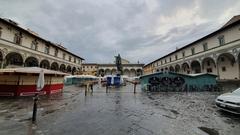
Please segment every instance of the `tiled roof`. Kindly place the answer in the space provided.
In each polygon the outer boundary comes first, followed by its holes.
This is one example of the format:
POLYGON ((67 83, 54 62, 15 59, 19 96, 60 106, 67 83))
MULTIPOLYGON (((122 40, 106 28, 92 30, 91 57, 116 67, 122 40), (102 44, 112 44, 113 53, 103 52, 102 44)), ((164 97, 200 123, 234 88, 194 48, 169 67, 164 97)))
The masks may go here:
POLYGON ((232 17, 222 28, 226 27, 240 20, 240 15, 235 15, 237 16, 232 17))

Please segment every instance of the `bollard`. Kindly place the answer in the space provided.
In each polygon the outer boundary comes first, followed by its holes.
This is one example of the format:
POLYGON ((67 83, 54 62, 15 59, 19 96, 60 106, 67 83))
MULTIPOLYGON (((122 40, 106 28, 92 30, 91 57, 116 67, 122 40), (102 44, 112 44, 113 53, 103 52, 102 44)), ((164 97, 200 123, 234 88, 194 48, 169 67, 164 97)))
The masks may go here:
POLYGON ((108 85, 106 83, 106 93, 108 93, 108 85))
POLYGON ((37 108, 38 94, 35 94, 34 101, 33 109, 32 122, 33 123, 35 124, 36 123, 37 109, 37 108))
POLYGON ((93 84, 90 84, 91 94, 92 96, 93 94, 93 84))
POLYGON ((87 96, 87 85, 85 85, 85 96, 87 96))
POLYGON ((93 84, 90 85, 91 91, 92 94, 93 92, 93 84))
POLYGON ((134 95, 136 92, 136 83, 134 81, 134 95))

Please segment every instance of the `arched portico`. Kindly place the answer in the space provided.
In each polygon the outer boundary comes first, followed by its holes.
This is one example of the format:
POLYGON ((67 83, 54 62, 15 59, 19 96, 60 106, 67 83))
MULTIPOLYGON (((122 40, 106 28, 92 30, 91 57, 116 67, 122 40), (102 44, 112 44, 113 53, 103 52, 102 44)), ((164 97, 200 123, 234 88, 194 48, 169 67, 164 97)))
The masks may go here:
POLYGON ((57 71, 59 68, 59 66, 57 62, 53 62, 51 65, 51 70, 53 70, 57 71))
POLYGON ((181 68, 179 64, 178 64, 176 65, 175 66, 175 72, 178 73, 179 73, 181 68))
POLYGON ((76 67, 73 67, 72 69, 72 73, 73 75, 77 72, 76 67))
POLYGON ((190 72, 190 68, 189 64, 185 62, 185 63, 182 64, 182 72, 185 74, 189 74, 190 72))
POLYGON ((38 58, 32 57, 28 57, 25 61, 24 66, 27 67, 38 67, 39 63, 37 59, 38 58))
POLYGON ((6 66, 22 66, 23 64, 23 58, 21 54, 14 52, 12 52, 6 55, 6 66))
POLYGON ((191 62, 191 69, 192 73, 201 73, 201 64, 196 60, 195 60, 191 62))
POLYGON ((106 69, 105 71, 105 75, 111 75, 111 70, 110 69, 106 69))
POLYGON ((40 64, 41 69, 42 68, 49 69, 50 67, 50 62, 47 60, 45 59, 41 61, 40 64))
POLYGON ((136 75, 136 70, 134 69, 130 69, 130 77, 135 77, 136 75))
POLYGON ((98 74, 99 76, 103 77, 105 74, 104 69, 99 69, 98 74))
POLYGON ((67 67, 67 72, 70 73, 72 72, 72 68, 69 64, 67 67))
POLYGON ((218 75, 217 74, 216 64, 214 60, 214 59, 210 57, 207 57, 203 59, 202 62, 202 71, 206 73, 210 73, 218 75))
POLYGON ((124 69, 123 74, 127 76, 130 76, 130 70, 126 69, 124 69))
POLYGON ((66 72, 66 65, 65 64, 61 64, 60 67, 59 71, 60 70, 62 72, 66 72))
POLYGON ((136 72, 137 76, 141 76, 143 73, 142 69, 137 69, 136 72))
POLYGON ((164 71, 169 71, 169 68, 167 67, 165 67, 164 71))
POLYGON ((169 69, 170 72, 174 72, 174 70, 173 66, 170 66, 169 69))
POLYGON ((112 69, 111 73, 112 75, 116 75, 117 74, 117 70, 116 69, 112 69))
POLYGON ((232 54, 228 53, 222 53, 224 54, 220 54, 217 59, 217 70, 220 77, 219 79, 235 79, 239 78, 238 64, 236 64, 236 62, 235 58, 232 54))

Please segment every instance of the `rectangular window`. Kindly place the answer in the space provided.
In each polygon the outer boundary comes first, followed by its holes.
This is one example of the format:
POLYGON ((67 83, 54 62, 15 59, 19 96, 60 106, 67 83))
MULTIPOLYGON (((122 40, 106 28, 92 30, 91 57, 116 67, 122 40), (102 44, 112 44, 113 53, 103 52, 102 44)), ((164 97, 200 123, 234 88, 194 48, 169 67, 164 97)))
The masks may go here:
POLYGON ((20 32, 18 33, 16 33, 14 37, 14 43, 19 44, 17 45, 21 45, 22 39, 22 33, 20 32))
POLYGON ((74 56, 74 63, 76 63, 76 58, 74 56))
POLYGON ((163 63, 163 61, 161 61, 161 66, 163 63))
POLYGON ((175 59, 177 60, 178 59, 178 55, 175 55, 175 59))
POLYGON ((184 58, 185 56, 185 52, 183 50, 182 55, 184 58))
POLYGON ((50 46, 48 45, 45 46, 45 51, 43 51, 47 54, 49 54, 49 52, 50 46))
POLYGON ((193 48, 191 50, 193 56, 195 53, 195 48, 193 48))
POLYGON ((54 55, 55 56, 57 57, 58 55, 58 49, 56 47, 54 55))
POLYGON ((35 44, 32 43, 31 45, 31 49, 35 50, 36 47, 35 44))
POLYGON ((171 56, 169 60, 170 60, 170 63, 172 61, 171 56))
POLYGON ((225 40, 223 35, 222 35, 218 37, 219 43, 220 46, 225 44, 225 40))
POLYGON ((165 58, 165 63, 167 63, 167 60, 165 58))
POLYGON ((38 50, 38 45, 37 47, 38 43, 36 39, 33 41, 32 41, 31 45, 31 49, 36 50, 38 50))
POLYGON ((207 43, 203 43, 203 50, 206 51, 208 50, 208 44, 207 43))
POLYGON ((63 59, 65 60, 66 55, 67 54, 63 53, 63 59))
POLYGON ((226 67, 222 67, 222 72, 225 72, 226 71, 226 67))
POLYGON ((69 58, 70 63, 72 58, 70 55, 69 58))

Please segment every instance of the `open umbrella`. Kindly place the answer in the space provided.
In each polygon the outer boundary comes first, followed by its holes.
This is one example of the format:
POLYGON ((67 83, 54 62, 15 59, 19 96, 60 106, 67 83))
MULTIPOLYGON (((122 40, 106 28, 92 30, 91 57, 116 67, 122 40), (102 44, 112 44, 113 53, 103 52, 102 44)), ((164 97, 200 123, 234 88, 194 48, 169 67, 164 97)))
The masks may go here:
MULTIPOLYGON (((39 74, 38 81, 37 82, 37 86, 36 90, 39 92, 40 91, 44 88, 45 83, 44 78, 44 72, 42 69, 39 74)), ((39 93, 35 94, 34 103, 33 107, 33 111, 32 122, 35 123, 36 122, 37 108, 38 94, 39 93)))
POLYGON ((44 72, 42 69, 39 74, 39 77, 37 83, 37 91, 41 91, 44 87, 45 83, 44 78, 44 72))

